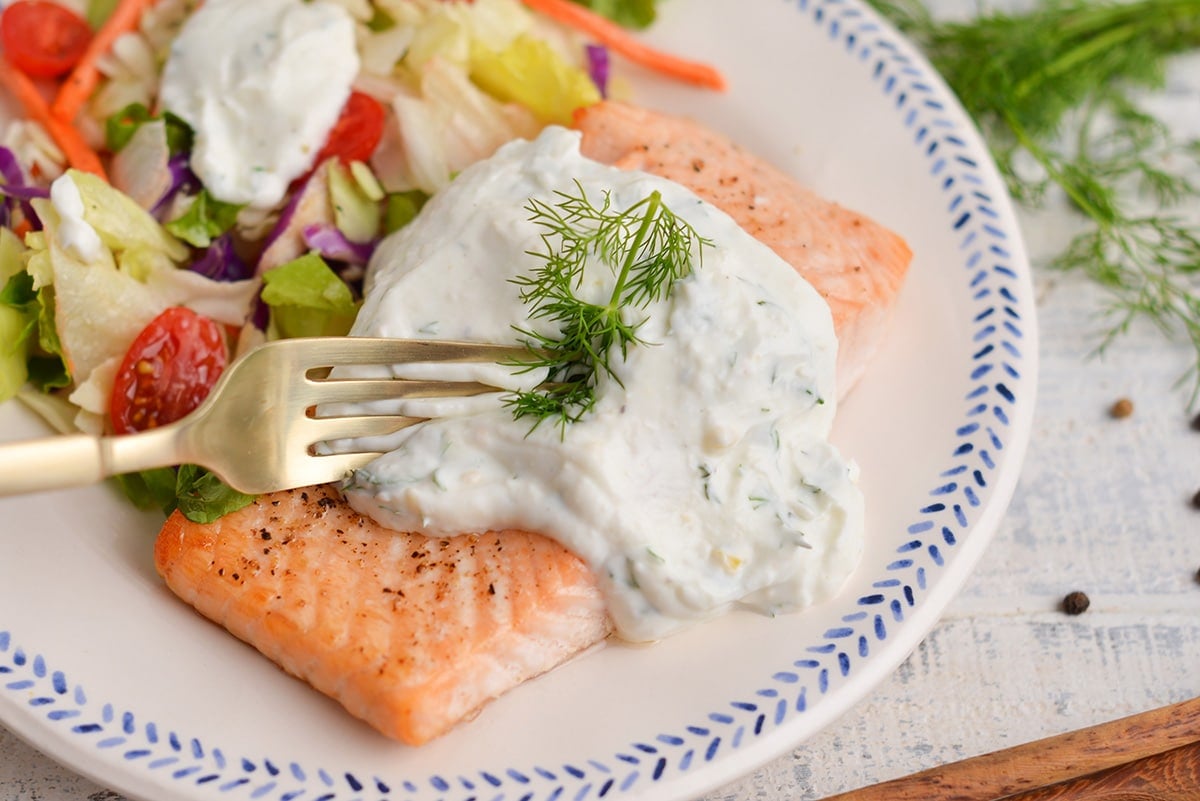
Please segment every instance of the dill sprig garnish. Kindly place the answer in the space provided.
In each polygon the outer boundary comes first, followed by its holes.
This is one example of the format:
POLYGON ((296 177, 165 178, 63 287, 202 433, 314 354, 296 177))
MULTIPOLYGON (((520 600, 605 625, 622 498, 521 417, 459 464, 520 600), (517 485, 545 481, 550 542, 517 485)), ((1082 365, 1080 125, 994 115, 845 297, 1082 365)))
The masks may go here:
POLYGON ((657 190, 624 210, 613 209, 611 194, 606 191, 597 206, 577 180, 577 194, 557 192, 555 204, 531 198, 526 207, 532 222, 542 228, 543 251, 528 251, 540 262, 530 273, 511 280, 521 288, 520 299, 530 305, 530 319, 547 319, 557 324, 557 334, 549 335, 518 327, 530 349, 530 358, 519 363, 528 369, 548 368, 547 384, 533 390, 516 393, 506 401, 516 418, 532 417, 535 427, 547 419, 555 419, 564 433, 566 424, 576 422, 594 406, 597 375, 603 373, 618 381, 611 360, 617 352, 623 360, 630 346, 641 343, 637 331, 645 321, 634 312, 668 295, 676 281, 690 274, 694 263, 702 261, 702 249, 712 244, 666 206, 657 190), (594 303, 579 296, 586 268, 599 262, 613 272, 613 285, 605 303, 594 303))
POLYGON ((1134 91, 1162 88, 1169 57, 1200 47, 1200 0, 1134 0, 1116 3, 1087 0, 1044 0, 1018 14, 988 13, 966 22, 936 21, 919 0, 870 0, 923 50, 981 127, 1014 199, 1035 208, 1050 188, 1058 187, 1090 223, 1049 266, 1065 270, 1080 270, 1107 289, 1110 298, 1105 312, 1109 325, 1097 349, 1102 352, 1137 319, 1148 319, 1170 336, 1182 335, 1194 348, 1192 404, 1200 397, 1200 222, 1181 213, 1176 204, 1197 190, 1183 172, 1195 165, 1200 145, 1174 141, 1165 125, 1136 104, 1134 91), (1154 205, 1148 214, 1134 209, 1154 205))

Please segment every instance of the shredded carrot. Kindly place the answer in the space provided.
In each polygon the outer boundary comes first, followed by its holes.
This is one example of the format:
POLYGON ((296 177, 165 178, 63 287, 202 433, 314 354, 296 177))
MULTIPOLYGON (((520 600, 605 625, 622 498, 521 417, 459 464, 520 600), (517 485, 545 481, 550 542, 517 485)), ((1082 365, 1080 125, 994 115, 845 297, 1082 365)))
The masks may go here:
POLYGON ((60 87, 51 109, 54 117, 69 123, 73 121, 94 90, 100 79, 100 74, 97 64, 99 58, 110 50, 117 38, 137 27, 144 11, 154 0, 118 0, 117 5, 102 26, 98 29, 78 62, 60 87))
POLYGON ((7 88, 24 109, 26 116, 42 125, 64 154, 70 166, 104 177, 107 177, 99 156, 87 143, 77 129, 53 115, 47 102, 31 79, 5 59, 0 56, 0 84, 7 88))
POLYGON ((569 27, 575 28, 631 61, 651 70, 684 82, 714 90, 723 91, 728 87, 725 78, 717 69, 707 64, 686 60, 653 48, 637 39, 618 25, 580 5, 569 0, 522 0, 527 6, 569 27))

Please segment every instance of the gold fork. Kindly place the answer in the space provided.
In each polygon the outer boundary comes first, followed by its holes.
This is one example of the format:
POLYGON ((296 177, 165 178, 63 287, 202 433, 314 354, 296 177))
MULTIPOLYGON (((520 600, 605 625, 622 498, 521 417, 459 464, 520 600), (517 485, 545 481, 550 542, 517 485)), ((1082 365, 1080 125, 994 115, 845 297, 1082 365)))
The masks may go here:
POLYGON ((426 418, 397 415, 317 416, 315 410, 321 404, 356 403, 404 398, 444 398, 477 395, 501 390, 483 383, 383 378, 329 378, 328 371, 335 366, 419 363, 462 364, 513 361, 530 355, 524 347, 448 341, 334 337, 281 340, 259 346, 229 366, 201 406, 180 421, 143 432, 120 436, 67 435, 0 445, 0 496, 90 484, 114 475, 184 463, 206 466, 236 490, 253 494, 339 480, 379 455, 375 452, 319 454, 315 446, 326 441, 387 435, 426 418))

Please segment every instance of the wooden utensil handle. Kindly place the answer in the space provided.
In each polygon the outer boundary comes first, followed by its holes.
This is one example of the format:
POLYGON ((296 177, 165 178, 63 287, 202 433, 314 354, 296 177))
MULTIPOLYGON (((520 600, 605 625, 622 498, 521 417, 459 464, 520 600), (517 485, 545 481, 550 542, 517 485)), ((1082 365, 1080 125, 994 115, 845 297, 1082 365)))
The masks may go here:
POLYGON ((1200 796, 1200 741, 1188 745, 1121 765, 1102 772, 1007 797, 1002 801, 1196 801, 1200 796))
POLYGON ((1200 742, 1194 742, 1189 745, 1176 748, 1087 776, 1006 797, 1005 801, 1194 801, 1200 797, 1200 742))
MULTIPOLYGON (((1136 715, 934 768, 917 774, 831 797, 825 801, 994 801, 1014 796, 1024 801, 1044 801, 1042 796, 1023 796, 1018 794, 1039 791, 1200 742, 1200 697, 1136 715)), ((1161 801, 1170 801, 1177 797, 1189 801, 1200 799, 1200 790, 1193 782, 1190 796, 1163 796, 1161 801)), ((1135 801, 1139 796, 1096 796, 1107 801, 1135 801)), ((1085 796, 1045 796, 1044 799, 1073 799, 1085 796)), ((1172 770, 1186 770, 1186 761, 1172 770)))

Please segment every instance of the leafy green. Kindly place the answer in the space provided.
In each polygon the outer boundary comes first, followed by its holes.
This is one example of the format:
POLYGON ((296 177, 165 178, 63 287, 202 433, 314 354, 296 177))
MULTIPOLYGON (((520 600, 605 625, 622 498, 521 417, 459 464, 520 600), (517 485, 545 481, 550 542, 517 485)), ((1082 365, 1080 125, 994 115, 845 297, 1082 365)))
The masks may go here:
POLYGON ((573 0, 578 4, 584 6, 624 27, 635 29, 644 29, 653 23, 656 18, 656 0, 573 0))
POLYGON ((590 200, 581 184, 576 183, 578 194, 558 192, 559 202, 552 205, 532 198, 526 206, 532 222, 543 228, 544 253, 530 253, 542 262, 529 274, 512 279, 521 289, 521 300, 530 305, 531 319, 545 318, 558 324, 558 335, 550 336, 519 328, 530 346, 530 358, 521 364, 531 369, 548 368, 550 386, 516 393, 507 402, 516 418, 533 417, 535 427, 546 419, 555 418, 564 434, 566 424, 576 422, 595 405, 595 382, 601 372, 617 380, 610 361, 615 349, 624 359, 630 346, 642 343, 636 334, 643 321, 629 322, 629 308, 643 308, 669 294, 675 282, 691 273, 693 264, 701 261, 703 248, 712 244, 667 208, 657 190, 623 211, 613 210, 608 192, 598 207, 590 200), (609 267, 616 276, 608 301, 600 306, 576 296, 587 266, 597 261, 609 267))
POLYGON ((377 33, 389 30, 395 26, 395 21, 387 12, 375 5, 372 13, 372 17, 367 21, 366 26, 371 32, 377 33))
POLYGON ((168 232, 198 248, 208 247, 214 239, 232 228, 242 206, 224 202, 212 197, 206 189, 201 189, 188 209, 179 217, 164 226, 168 232))
POLYGON ((26 314, 10 306, 0 306, 0 403, 13 397, 28 378, 28 328, 29 322, 26 314))
POLYGON ((31 358, 31 377, 36 385, 44 391, 53 388, 67 387, 71 382, 71 376, 65 360, 63 347, 56 327, 55 300, 55 292, 53 287, 43 287, 36 292, 38 346, 46 358, 39 360, 42 367, 35 369, 31 358))
POLYGON ((252 502, 255 497, 232 489, 211 472, 198 466, 185 464, 175 468, 160 468, 116 476, 118 485, 133 504, 142 509, 161 509, 165 516, 178 509, 188 520, 199 523, 209 523, 252 502))
MULTIPOLYGON (((84 203, 84 220, 96 230, 104 245, 111 251, 121 270, 140 281, 144 281, 156 270, 172 268, 189 257, 189 249, 166 230, 153 216, 130 197, 96 175, 72 169, 67 173, 75 184, 84 203)), ((45 251, 48 246, 44 241, 37 250, 45 251)), ((42 201, 34 201, 36 208, 42 201)))
POLYGON ((176 490, 177 478, 175 468, 166 467, 119 475, 114 478, 125 496, 138 508, 144 510, 161 509, 165 515, 169 515, 176 507, 176 490))
POLYGON ((30 383, 42 392, 68 387, 72 381, 71 375, 61 355, 35 355, 29 357, 27 364, 28 375, 30 383))
POLYGON ((190 152, 193 145, 194 135, 187 123, 171 112, 165 112, 161 115, 153 115, 143 103, 132 103, 109 117, 105 122, 106 145, 111 152, 118 152, 125 147, 137 131, 144 124, 161 119, 165 121, 168 150, 173 155, 190 152))
POLYGON ((9 399, 27 379, 43 391, 70 385, 70 376, 64 361, 54 322, 53 288, 48 286, 35 290, 33 277, 27 272, 19 272, 11 276, 0 291, 0 321, 4 330, 0 342, 6 343, 0 351, 0 401, 9 399))
POLYGON ((94 30, 98 29, 111 15, 117 5, 119 0, 89 0, 86 7, 86 19, 90 27, 94 30))
POLYGON ((264 287, 261 298, 271 308, 272 323, 279 335, 284 338, 343 335, 348 332, 357 312, 357 305, 348 287, 317 253, 309 253, 263 274, 264 287))
POLYGON ((4 284, 0 291, 0 403, 13 397, 28 379, 28 361, 32 331, 36 326, 37 315, 30 302, 34 299, 32 289, 32 277, 24 270, 20 257, 20 244, 10 230, 0 228, 0 280, 4 284))
POLYGON ((1170 335, 1181 334, 1194 348, 1192 403, 1200 398, 1200 223, 1177 212, 1176 203, 1198 191, 1183 172, 1200 154, 1198 145, 1175 142, 1164 124, 1138 106, 1133 92, 1162 87, 1168 58, 1200 47, 1200 0, 1134 0, 1118 3, 1083 0, 1042 0, 1020 14, 992 13, 964 22, 936 21, 920 0, 870 0, 916 42, 954 89, 968 112, 978 121, 1016 200, 1035 207, 1052 187, 1062 192, 1090 223, 1051 264, 1057 269, 1081 271, 1109 290, 1108 329, 1099 346, 1101 352, 1136 319, 1148 319, 1170 335), (1147 214, 1134 210, 1136 202, 1148 196, 1158 207, 1147 214))
POLYGON ((12 276, 25 270, 24 254, 26 249, 17 235, 9 227, 0 227, 0 284, 7 282, 12 276))
POLYGON ((194 465, 182 465, 178 468, 176 487, 176 500, 179 511, 189 520, 199 523, 210 523, 228 513, 244 507, 254 501, 255 496, 241 493, 231 488, 219 479, 215 474, 194 465))
POLYGON ((427 194, 420 190, 410 190, 410 191, 388 194, 384 217, 384 233, 389 234, 405 226, 415 218, 429 198, 427 194))
POLYGON ((36 332, 40 308, 38 290, 34 290, 34 278, 27 272, 19 272, 10 276, 0 291, 0 306, 22 313, 26 320, 26 328, 20 333, 21 341, 29 340, 32 334, 36 332))

